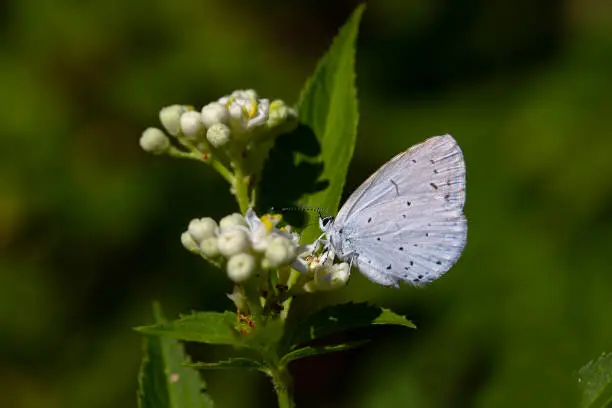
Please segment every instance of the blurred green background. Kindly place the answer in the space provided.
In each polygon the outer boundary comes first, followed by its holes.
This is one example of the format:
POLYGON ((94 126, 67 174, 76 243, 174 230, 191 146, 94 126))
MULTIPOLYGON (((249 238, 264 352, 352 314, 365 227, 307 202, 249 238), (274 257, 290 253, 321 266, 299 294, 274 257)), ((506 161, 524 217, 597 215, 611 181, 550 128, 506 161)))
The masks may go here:
MULTIPOLYGON (((293 366, 299 407, 574 407, 578 397, 576 370, 612 345, 612 91, 612 3, 604 0, 405 1, 381 0, 368 5, 360 33, 357 61, 361 121, 357 147, 345 191, 346 195, 392 155, 430 136, 451 132, 462 146, 467 164, 468 245, 462 258, 447 276, 426 288, 379 288, 356 273, 345 291, 300 299, 296 307, 304 311, 327 302, 368 299, 405 314, 416 322, 420 330, 377 329, 374 342, 359 350, 300 361, 293 366)), ((228 279, 183 249, 178 238, 192 217, 220 217, 237 208, 220 176, 196 164, 148 155, 139 149, 138 139, 143 128, 156 125, 160 107, 181 102, 199 107, 237 88, 254 88, 263 96, 295 102, 304 82, 357 1, 204 0, 95 2, 60 0, 8 0, 1 4, 0 103, 0 406, 18 408, 135 407, 141 337, 130 328, 150 322, 150 301, 160 299, 169 317, 194 309, 223 310, 232 306, 224 295, 232 289, 228 279)), ((267 379, 254 373, 204 373, 210 392, 219 407, 274 407, 275 398, 267 379)), ((211 347, 192 347, 198 358, 213 359, 218 351, 211 347)))

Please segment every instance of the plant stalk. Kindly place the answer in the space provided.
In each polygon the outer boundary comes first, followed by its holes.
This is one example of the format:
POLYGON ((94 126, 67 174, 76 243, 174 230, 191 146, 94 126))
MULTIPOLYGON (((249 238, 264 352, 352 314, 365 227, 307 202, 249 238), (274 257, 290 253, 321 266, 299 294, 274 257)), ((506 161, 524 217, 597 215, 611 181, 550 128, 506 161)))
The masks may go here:
POLYGON ((294 408, 295 404, 293 400, 293 392, 292 379, 286 367, 276 368, 270 370, 270 372, 274 386, 277 396, 279 408, 294 408))
POLYGON ((247 181, 242 169, 241 163, 237 167, 236 165, 234 175, 234 186, 236 198, 238 202, 240 210, 242 214, 246 214, 250 204, 247 181))

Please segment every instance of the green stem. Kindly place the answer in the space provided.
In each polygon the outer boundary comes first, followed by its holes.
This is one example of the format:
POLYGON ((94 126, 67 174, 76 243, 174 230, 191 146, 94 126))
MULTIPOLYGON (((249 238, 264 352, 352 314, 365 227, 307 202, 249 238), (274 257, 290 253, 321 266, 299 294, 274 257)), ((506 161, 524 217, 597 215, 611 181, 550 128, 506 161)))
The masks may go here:
POLYGON ((292 379, 286 367, 276 368, 270 369, 270 372, 274 386, 277 396, 279 408, 294 408, 295 404, 293 400, 293 394, 292 379))
MULTIPOLYGON (((298 280, 300 276, 300 272, 292 268, 287 284, 289 292, 298 280)), ((287 318, 291 304, 294 296, 289 296, 283 303, 283 308, 281 312, 281 318, 283 321, 287 318)))
POLYGON ((234 186, 236 198, 238 202, 240 210, 244 215, 250 206, 247 181, 242 168, 242 163, 236 163, 235 169, 234 182, 233 186, 234 186))
POLYGON ((182 145, 187 148, 189 152, 182 151, 173 146, 170 146, 169 155, 173 157, 191 159, 203 162, 211 165, 217 172, 223 176, 226 181, 232 185, 234 184, 234 177, 230 171, 211 153, 206 154, 209 156, 205 159, 202 155, 192 144, 185 140, 179 139, 182 145))
POLYGON ((210 162, 211 166, 219 173, 231 184, 235 183, 235 178, 232 174, 221 162, 217 160, 213 157, 211 157, 210 162))

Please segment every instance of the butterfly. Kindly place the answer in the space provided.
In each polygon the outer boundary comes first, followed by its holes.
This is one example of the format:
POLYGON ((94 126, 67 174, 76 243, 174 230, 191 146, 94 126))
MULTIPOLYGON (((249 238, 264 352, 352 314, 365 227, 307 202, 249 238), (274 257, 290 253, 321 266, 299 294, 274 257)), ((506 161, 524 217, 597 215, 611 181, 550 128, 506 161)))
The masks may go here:
POLYGON ((398 282, 402 281, 417 285, 428 283, 440 277, 458 260, 466 244, 467 236, 467 223, 463 211, 465 200, 465 164, 462 152, 455 139, 449 134, 430 138, 397 155, 381 167, 355 190, 341 208, 336 217, 319 217, 319 223, 326 239, 326 246, 333 255, 358 267, 361 273, 374 282, 386 286, 398 286, 398 282))

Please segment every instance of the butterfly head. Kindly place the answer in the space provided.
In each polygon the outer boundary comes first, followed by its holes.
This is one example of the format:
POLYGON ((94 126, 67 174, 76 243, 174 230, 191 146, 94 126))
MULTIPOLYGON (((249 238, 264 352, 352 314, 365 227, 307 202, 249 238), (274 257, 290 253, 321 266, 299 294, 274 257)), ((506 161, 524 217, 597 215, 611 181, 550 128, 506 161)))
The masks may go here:
POLYGON ((331 216, 326 216, 324 217, 319 214, 319 224, 320 228, 323 232, 327 232, 333 223, 334 218, 331 216))

